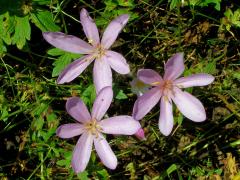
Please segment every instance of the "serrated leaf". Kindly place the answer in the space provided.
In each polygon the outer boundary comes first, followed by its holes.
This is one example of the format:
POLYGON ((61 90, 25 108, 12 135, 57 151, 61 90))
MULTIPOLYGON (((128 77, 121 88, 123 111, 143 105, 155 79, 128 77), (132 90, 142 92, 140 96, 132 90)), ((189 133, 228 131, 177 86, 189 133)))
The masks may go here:
POLYGON ((49 50, 48 49, 47 54, 48 54, 52 56, 59 56, 65 54, 66 52, 58 48, 53 48, 49 50))
POLYGON ((81 180, 89 180, 88 176, 88 172, 86 171, 84 171, 82 172, 77 175, 80 179, 81 180))
POLYGON ((55 77, 59 75, 67 65, 71 63, 72 59, 70 55, 69 57, 69 54, 65 54, 61 56, 57 59, 59 60, 57 60, 53 63, 54 67, 52 73, 52 77, 55 77))
POLYGON ((95 88, 93 84, 90 85, 86 88, 82 94, 81 98, 87 106, 91 106, 93 103, 96 97, 95 88))
POLYGON ((59 55, 62 54, 53 64, 54 66, 52 73, 52 77, 56 77, 57 76, 63 71, 66 66, 72 62, 72 60, 76 59, 82 56, 79 54, 75 54, 62 51, 62 52, 58 50, 53 50, 50 52, 47 53, 51 53, 53 56, 57 54, 59 55))
POLYGON ((60 31, 60 27, 56 25, 53 19, 53 16, 51 12, 44 10, 36 10, 33 14, 32 12, 30 18, 35 25, 44 32, 49 31, 60 31))
POLYGON ((26 44, 26 40, 30 40, 31 32, 31 28, 29 22, 29 17, 27 16, 21 17, 15 16, 15 20, 16 22, 15 26, 15 30, 14 34, 12 38, 12 43, 18 45, 16 46, 20 49, 22 49, 25 44, 26 44))
POLYGON ((102 170, 97 171, 97 173, 100 179, 106 180, 109 179, 109 175, 106 169, 102 169, 102 170))

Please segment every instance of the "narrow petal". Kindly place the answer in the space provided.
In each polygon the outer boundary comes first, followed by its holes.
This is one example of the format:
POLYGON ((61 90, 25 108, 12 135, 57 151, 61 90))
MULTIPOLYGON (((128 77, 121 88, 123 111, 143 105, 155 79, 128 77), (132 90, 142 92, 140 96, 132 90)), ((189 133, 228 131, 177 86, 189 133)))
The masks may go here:
POLYGON ((84 133, 79 139, 74 149, 72 159, 72 166, 74 170, 76 173, 83 172, 85 169, 89 161, 92 149, 93 140, 93 136, 87 133, 84 133))
POLYGON ((97 153, 103 164, 110 169, 115 169, 117 165, 117 159, 111 148, 106 140, 102 135, 103 134, 99 134, 98 138, 94 138, 94 145, 97 153))
POLYGON ((171 132, 173 128, 173 122, 174 124, 172 109, 172 102, 170 102, 168 98, 164 96, 161 98, 160 109, 160 113, 159 124, 159 128, 162 134, 165 134, 163 135, 168 136, 171 132))
POLYGON ((123 29, 127 22, 129 18, 129 16, 128 14, 124 14, 119 16, 112 21, 110 23, 107 27, 103 34, 102 41, 101 39, 101 43, 107 50, 112 45, 117 38, 118 35, 122 29, 123 29))
POLYGON ((196 74, 186 77, 182 77, 178 79, 177 78, 174 82, 174 84, 181 88, 184 88, 196 86, 204 86, 209 84, 213 82, 214 81, 214 77, 212 75, 200 73, 201 74, 196 74))
POLYGON ((139 79, 143 82, 147 84, 149 84, 155 86, 159 85, 159 81, 160 82, 162 81, 162 77, 155 71, 151 69, 140 69, 137 74, 138 79, 139 79))
POLYGON ((99 35, 99 33, 96 25, 92 18, 90 17, 86 9, 82 9, 80 13, 80 20, 83 27, 84 32, 86 35, 90 43, 95 46, 96 45, 100 42, 99 35))
POLYGON ((91 53, 94 49, 93 47, 84 41, 72 35, 67 35, 63 33, 59 32, 44 32, 43 35, 44 39, 49 43, 54 46, 65 51, 75 53, 83 54, 87 54, 91 53))
POLYGON ((174 102, 175 103, 182 114, 189 119, 196 122, 201 122, 205 120, 206 118, 206 113, 204 108, 202 104, 198 99, 187 92, 184 92, 178 88, 175 88, 174 91, 175 94, 174 95, 172 98, 174 102))
POLYGON ((161 92, 159 88, 160 87, 155 87, 148 91, 137 99, 134 104, 133 111, 133 115, 134 119, 139 120, 143 118, 159 101, 162 93, 161 92))
POLYGON ((128 74, 130 71, 129 65, 127 63, 125 58, 120 54, 116 52, 112 51, 107 51, 106 54, 106 59, 108 63, 111 67, 113 69, 117 72, 121 74, 128 74))
POLYGON ((98 93, 98 94, 93 105, 92 114, 92 118, 95 118, 97 120, 101 120, 101 119, 104 115, 108 109, 111 103, 113 96, 113 92, 111 87, 109 86, 105 87, 98 93))
POLYGON ((94 64, 93 73, 94 82, 96 89, 96 93, 97 93, 103 88, 107 86, 112 86, 112 74, 111 69, 109 65, 106 61, 105 57, 102 57, 102 59, 96 59, 94 64))
POLYGON ((82 125, 78 123, 69 123, 71 124, 66 124, 62 125, 59 127, 58 128, 56 132, 57 136, 59 136, 61 138, 71 138, 75 136, 77 136, 83 133, 84 129, 83 130, 83 125, 82 125))
POLYGON ((90 120, 91 118, 90 114, 86 106, 82 100, 80 98, 76 97, 72 97, 68 99, 66 103, 66 109, 69 114, 76 120, 82 123, 84 123, 90 120))
POLYGON ((139 122, 135 120, 130 116, 121 115, 123 116, 110 117, 112 118, 105 119, 101 121, 100 122, 99 124, 101 125, 102 129, 103 132, 107 134, 114 134, 131 135, 137 132, 140 127, 141 129, 141 126, 139 122))
POLYGON ((165 70, 164 79, 167 80, 173 80, 179 77, 183 72, 185 68, 184 67, 184 62, 183 62, 184 60, 183 53, 177 53, 169 59, 165 65, 165 70))
POLYGON ((59 84, 61 84, 65 83, 70 82, 80 75, 86 68, 94 59, 91 55, 87 55, 80 58, 81 59, 76 60, 70 64, 62 71, 57 80, 58 85, 59 84))

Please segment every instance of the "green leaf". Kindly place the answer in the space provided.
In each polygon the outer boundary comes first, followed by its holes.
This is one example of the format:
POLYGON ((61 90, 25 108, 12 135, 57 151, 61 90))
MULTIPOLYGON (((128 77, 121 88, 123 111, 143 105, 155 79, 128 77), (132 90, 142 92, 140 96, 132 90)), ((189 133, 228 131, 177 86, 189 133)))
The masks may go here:
POLYGON ((214 7, 216 10, 220 11, 220 6, 221 0, 205 0, 202 4, 202 6, 208 6, 210 4, 215 4, 214 7))
POLYGON ((81 180, 89 180, 88 176, 88 172, 86 171, 84 171, 82 172, 77 175, 80 179, 81 180))
POLYGON ((216 72, 216 62, 214 59, 213 61, 208 63, 204 68, 203 71, 204 73, 213 74, 216 72))
POLYGON ((106 169, 102 169, 102 170, 97 171, 97 173, 100 179, 107 180, 109 179, 109 175, 106 169))
POLYGON ((177 165, 176 164, 172 164, 167 170, 167 174, 168 176, 173 172, 177 170, 177 165))
POLYGON ((180 4, 180 0, 171 0, 170 5, 170 10, 174 9, 175 8, 180 4))
POLYGON ((122 91, 124 90, 119 90, 116 96, 116 99, 120 100, 123 99, 127 99, 128 98, 127 95, 122 91))
POLYGON ((96 97, 96 95, 95 88, 93 84, 90 85, 86 88, 82 94, 81 100, 82 99, 86 105, 90 107, 93 103, 96 97))
POLYGON ((69 57, 69 54, 65 54, 61 56, 57 59, 59 60, 57 60, 53 63, 54 67, 52 73, 52 77, 55 77, 59 75, 67 65, 71 63, 72 59, 70 55, 69 57))
POLYGON ((65 54, 66 52, 58 48, 53 48, 49 50, 48 49, 47 54, 48 54, 52 56, 59 56, 65 54))
POLYGON ((16 20, 15 28, 15 32, 12 38, 12 43, 18 45, 16 46, 20 49, 22 49, 25 44, 26 44, 26 40, 30 40, 31 33, 31 29, 29 21, 29 17, 27 16, 21 17, 15 16, 15 22, 16 20))
POLYGON ((75 54, 67 52, 65 52, 56 48, 49 50, 48 53, 49 54, 50 54, 54 56, 59 55, 61 56, 53 63, 54 67, 52 73, 52 77, 55 77, 59 75, 67 65, 71 63, 72 61, 73 60, 81 57, 81 55, 79 54, 75 54))
POLYGON ((60 31, 60 27, 56 25, 53 19, 53 16, 51 12, 44 10, 36 10, 33 14, 32 12, 30 18, 35 25, 44 32, 49 31, 60 31))

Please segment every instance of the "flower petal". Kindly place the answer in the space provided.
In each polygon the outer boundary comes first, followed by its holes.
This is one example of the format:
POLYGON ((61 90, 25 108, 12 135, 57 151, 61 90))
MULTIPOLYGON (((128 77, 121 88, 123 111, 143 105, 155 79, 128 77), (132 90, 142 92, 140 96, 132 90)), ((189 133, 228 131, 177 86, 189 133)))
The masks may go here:
POLYGON ((206 118, 206 113, 204 108, 202 104, 198 99, 187 92, 184 92, 178 88, 175 88, 174 91, 174 95, 172 98, 172 99, 177 106, 180 111, 184 116, 193 121, 197 122, 201 122, 205 120, 206 118))
POLYGON ((171 132, 173 128, 173 122, 174 124, 172 109, 172 102, 170 102, 168 98, 165 96, 164 95, 161 99, 160 108, 160 113, 159 124, 159 128, 162 134, 165 134, 163 135, 168 136, 171 132))
POLYGON ((148 84, 155 86, 160 84, 158 83, 162 81, 162 77, 155 71, 151 69, 140 69, 137 74, 138 79, 147 84, 148 84))
POLYGON ((164 78, 162 79, 167 80, 173 80, 179 77, 183 72, 185 68, 184 67, 184 62, 183 62, 184 60, 183 53, 177 53, 169 59, 165 65, 165 71, 164 78))
POLYGON ((83 8, 80 13, 80 20, 83 27, 84 32, 86 35, 89 41, 92 45, 97 45, 100 41, 99 37, 99 33, 96 25, 92 18, 90 17, 86 9, 83 8))
POLYGON ((97 153, 101 160, 104 165, 110 169, 115 169, 117 165, 117 159, 111 148, 106 140, 102 135, 103 134, 99 134, 98 138, 94 138, 94 145, 97 153))
POLYGON ((66 109, 69 114, 76 120, 80 122, 84 123, 90 120, 91 118, 90 114, 86 106, 82 100, 80 98, 76 97, 72 97, 68 99, 66 103, 66 109))
POLYGON ((73 168, 76 173, 83 172, 85 169, 89 161, 92 149, 93 140, 93 136, 87 133, 84 133, 79 139, 74 149, 72 159, 72 163, 71 163, 73 168))
POLYGON ((160 87, 155 87, 145 93, 136 100, 134 104, 133 111, 133 115, 134 119, 139 120, 143 118, 157 103, 160 99, 162 93, 159 88, 160 87))
POLYGON ((68 82, 70 82, 81 74, 86 68, 94 59, 91 55, 88 55, 84 56, 79 59, 74 61, 70 64, 62 71, 57 80, 57 82, 58 84, 62 84, 68 82))
POLYGON ((145 129, 141 128, 134 134, 139 140, 146 140, 144 130, 145 129))
POLYGON ((213 82, 214 81, 214 77, 213 76, 208 74, 200 73, 201 74, 196 74, 186 77, 182 77, 178 79, 175 80, 174 83, 176 85, 180 88, 184 88, 196 86, 204 86, 209 84, 213 82))
POLYGON ((121 116, 117 116, 105 119, 99 122, 99 125, 101 125, 102 129, 103 132, 107 134, 118 134, 127 135, 131 135, 137 132, 140 127, 141 129, 141 126, 139 122, 135 120, 130 116, 123 115, 121 116))
POLYGON ((104 115, 108 109, 111 103, 113 96, 113 92, 111 87, 109 86, 105 87, 98 93, 98 94, 93 105, 92 112, 92 118, 95 118, 97 120, 101 120, 101 119, 104 115))
POLYGON ((103 34, 103 36, 101 42, 105 49, 111 48, 110 47, 114 42, 117 38, 118 35, 122 29, 123 29, 127 22, 129 18, 129 16, 128 14, 124 14, 119 16, 112 21, 110 23, 107 27, 103 34))
POLYGON ((111 67, 112 68, 117 72, 121 74, 128 74, 130 71, 129 65, 127 63, 125 58, 120 54, 116 52, 112 51, 107 51, 106 54, 106 59, 109 64, 111 67))
POLYGON ((96 91, 97 95, 99 91, 103 88, 107 86, 112 86, 112 74, 111 69, 109 65, 106 61, 105 57, 100 58, 102 59, 96 59, 94 64, 93 73, 94 82, 96 89, 96 91))
POLYGON ((44 39, 49 43, 54 46, 65 51, 75 53, 83 54, 87 54, 91 53, 94 49, 93 47, 84 41, 72 35, 67 35, 61 32, 44 32, 43 35, 44 39))
POLYGON ((83 133, 84 132, 83 125, 82 125, 78 123, 69 123, 71 124, 66 124, 62 125, 59 127, 58 128, 56 132, 57 136, 59 136, 61 138, 71 138, 75 136, 77 136, 83 133))

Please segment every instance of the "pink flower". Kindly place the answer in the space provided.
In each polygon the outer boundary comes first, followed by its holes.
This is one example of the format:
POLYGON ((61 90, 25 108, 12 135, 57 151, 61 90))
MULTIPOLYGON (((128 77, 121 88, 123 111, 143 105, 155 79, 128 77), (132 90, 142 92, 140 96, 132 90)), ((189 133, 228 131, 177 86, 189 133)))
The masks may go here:
POLYGON ((97 96, 93 106, 91 116, 88 110, 84 103, 79 98, 75 97, 69 98, 66 103, 66 110, 72 117, 78 121, 77 123, 73 123, 61 125, 57 130, 57 135, 62 138, 70 138, 76 136, 81 135, 77 143, 73 153, 72 160, 72 167, 76 173, 84 171, 87 165, 91 155, 92 145, 94 144, 96 151, 102 162, 105 166, 111 169, 115 169, 117 165, 117 159, 106 140, 102 134, 102 133, 118 135, 122 134, 127 135, 131 135, 135 133, 140 127, 140 123, 129 116, 121 115, 123 116, 117 116, 101 120, 104 115, 109 107, 111 103, 113 96, 112 88, 108 86, 102 89, 97 96))
POLYGON ((139 140, 146 140, 144 130, 145 129, 141 128, 134 134, 139 140))
POLYGON ((94 85, 95 83, 97 94, 104 86, 112 86, 112 75, 111 68, 117 72, 121 74, 127 74, 130 70, 125 58, 120 54, 116 52, 109 50, 110 46, 113 44, 117 37, 120 32, 126 24, 129 18, 129 15, 125 14, 119 16, 110 23, 103 34, 101 41, 100 42, 99 33, 97 27, 93 20, 85 9, 82 9, 80 13, 80 18, 83 29, 88 39, 88 43, 74 36, 65 34, 60 32, 47 32, 43 33, 43 36, 47 42, 56 47, 66 51, 74 53, 85 54, 84 56, 76 60, 66 67, 60 75, 57 80, 57 84, 62 84, 68 82, 70 82, 81 74, 91 62, 95 60, 93 71, 94 85))
POLYGON ((171 57, 165 65, 165 73, 163 78, 156 72, 150 69, 145 69, 139 70, 137 75, 140 80, 147 84, 148 84, 154 87, 138 98, 134 105, 133 111, 133 115, 134 119, 139 120, 143 118, 160 100, 160 107, 159 128, 162 133, 167 136, 170 134, 173 128, 173 124, 172 101, 174 102, 182 114, 191 120, 197 122, 203 122, 206 118, 206 113, 204 108, 201 102, 196 98, 187 92, 180 89, 184 88, 196 86, 204 86, 209 84, 214 81, 214 76, 207 74, 196 74, 186 77, 177 78, 184 72, 183 53, 178 53, 171 57))

